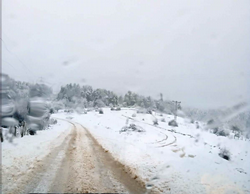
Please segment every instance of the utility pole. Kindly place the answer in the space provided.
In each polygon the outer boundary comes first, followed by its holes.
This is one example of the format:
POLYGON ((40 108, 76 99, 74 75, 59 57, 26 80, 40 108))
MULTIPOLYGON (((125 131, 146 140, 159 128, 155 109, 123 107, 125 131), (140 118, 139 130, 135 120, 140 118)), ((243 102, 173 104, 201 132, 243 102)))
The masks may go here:
POLYGON ((160 101, 164 102, 163 101, 163 95, 164 94, 160 93, 160 101))
POLYGON ((44 79, 45 78, 41 77, 40 76, 39 81, 40 84, 44 84, 44 79))
POLYGON ((174 105, 174 114, 175 118, 174 116, 175 122, 177 119, 177 110, 179 109, 181 102, 179 101, 172 101, 172 102, 174 105))

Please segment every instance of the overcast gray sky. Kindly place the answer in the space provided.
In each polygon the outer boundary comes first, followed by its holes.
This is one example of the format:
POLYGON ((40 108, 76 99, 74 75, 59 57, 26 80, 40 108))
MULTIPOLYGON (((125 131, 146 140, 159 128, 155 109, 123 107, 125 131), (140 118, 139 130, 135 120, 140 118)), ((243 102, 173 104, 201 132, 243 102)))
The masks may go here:
POLYGON ((2 71, 17 80, 32 81, 38 81, 41 77, 56 89, 61 85, 71 82, 75 82, 113 90, 121 94, 129 90, 145 95, 151 95, 157 98, 162 91, 165 99, 182 101, 186 105, 203 108, 211 108, 225 106, 230 106, 239 102, 249 100, 250 84, 250 0, 227 0, 223 1, 215 0, 174 0, 150 1, 126 0, 122 1, 112 0, 25 0, 2 0, 2 7, 2 59, 2 71))

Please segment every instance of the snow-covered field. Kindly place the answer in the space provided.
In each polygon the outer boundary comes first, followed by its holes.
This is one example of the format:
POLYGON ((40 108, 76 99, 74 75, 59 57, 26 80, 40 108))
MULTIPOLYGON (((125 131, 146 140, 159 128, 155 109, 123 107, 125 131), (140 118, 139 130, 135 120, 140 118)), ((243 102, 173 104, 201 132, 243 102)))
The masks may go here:
POLYGON ((250 156, 249 154, 250 142, 245 140, 231 139, 227 137, 217 136, 205 130, 201 123, 200 129, 196 129, 196 125, 189 122, 191 121, 178 117, 177 119, 179 127, 172 127, 168 126, 168 121, 172 120, 174 116, 163 114, 163 117, 156 113, 159 123, 158 127, 152 125, 153 116, 149 114, 137 114, 135 109, 123 109, 120 111, 112 111, 109 109, 104 109, 104 114, 92 111, 87 114, 65 113, 63 112, 53 115, 57 118, 69 118, 74 122, 78 122, 88 129, 103 147, 110 152, 113 156, 127 167, 127 171, 136 179, 146 181, 148 190, 165 193, 250 193, 250 156), (124 132, 120 133, 121 128, 132 123, 144 128, 145 132, 124 132), (222 158, 218 155, 222 148, 227 148, 231 153, 231 160, 229 161, 222 158), (165 118, 166 122, 160 122, 161 118, 165 118), (137 117, 131 117, 135 113, 137 117))
MULTIPOLYGON (((106 151, 111 153, 115 159, 124 165, 124 170, 132 177, 139 182, 144 182, 148 190, 154 193, 250 193, 250 158, 249 153, 250 141, 229 138, 215 135, 205 130, 205 125, 201 123, 199 129, 196 128, 196 124, 192 124, 189 120, 179 117, 177 119, 179 127, 172 127, 168 126, 168 121, 172 120, 174 116, 165 114, 161 115, 157 113, 153 116, 149 114, 137 114, 135 109, 123 109, 120 111, 112 111, 106 107, 103 114, 93 111, 86 114, 68 113, 62 112, 51 115, 55 118, 59 118, 66 119, 74 123, 78 123, 85 127, 103 147, 106 151), (145 132, 128 131, 120 132, 122 127, 130 125, 131 123, 141 127, 145 132), (229 161, 222 158, 218 155, 222 148, 227 148, 231 154, 231 158, 229 161), (159 125, 154 127, 153 123, 154 116, 158 119, 159 125), (160 122, 163 117, 167 122, 160 122), (133 113, 137 116, 132 117, 133 113)), ((67 136, 70 136, 72 124, 58 119, 58 124, 54 125, 47 130, 43 131, 38 131, 38 135, 14 139, 13 144, 6 141, 2 143, 2 161, 3 183, 3 191, 7 192, 8 188, 17 188, 17 185, 30 184, 20 179, 26 174, 32 174, 35 165, 45 157, 54 151, 51 151, 63 143, 67 136)), ((53 180, 53 176, 45 181, 53 180)), ((50 166, 51 170, 55 167, 50 166)), ((46 172, 44 175, 49 176, 46 172)))

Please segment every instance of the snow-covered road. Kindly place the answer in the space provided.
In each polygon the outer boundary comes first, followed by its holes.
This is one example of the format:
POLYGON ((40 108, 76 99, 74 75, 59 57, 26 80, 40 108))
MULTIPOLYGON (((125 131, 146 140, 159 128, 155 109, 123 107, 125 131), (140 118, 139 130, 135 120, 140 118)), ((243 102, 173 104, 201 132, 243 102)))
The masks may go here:
MULTIPOLYGON (((44 131, 36 136, 32 136, 25 137, 26 141, 21 141, 25 139, 17 139, 14 145, 7 143, 3 144, 3 193, 46 193, 50 192, 71 193, 96 193, 100 192, 115 193, 119 192, 126 193, 145 193, 144 185, 134 180, 127 174, 123 170, 124 166, 114 160, 110 153, 103 149, 85 128, 81 125, 73 122, 60 119, 59 125, 61 129, 60 133, 57 128, 49 131, 44 131), (32 146, 27 149, 21 144, 24 143, 27 145, 28 138, 32 146), (46 137, 51 136, 45 141, 40 141, 46 139, 41 135, 46 133, 46 137), (53 136, 53 132, 58 134, 53 136)), ((56 128, 59 126, 54 126, 56 128)))

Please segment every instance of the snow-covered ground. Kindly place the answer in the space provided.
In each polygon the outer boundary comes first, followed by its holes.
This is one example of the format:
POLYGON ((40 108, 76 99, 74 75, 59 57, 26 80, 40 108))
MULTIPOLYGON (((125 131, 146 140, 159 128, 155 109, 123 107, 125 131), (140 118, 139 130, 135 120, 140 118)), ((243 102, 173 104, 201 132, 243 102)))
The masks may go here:
MULTIPOLYGON (((67 134, 63 132, 69 132, 70 126, 70 124, 64 121, 59 120, 59 122, 57 125, 53 125, 46 130, 36 132, 38 134, 33 136, 29 135, 25 136, 22 138, 15 138, 14 137, 13 142, 4 141, 2 144, 2 165, 6 167, 8 167, 14 164, 15 157, 22 158, 25 160, 34 160, 34 158, 38 158, 36 159, 43 158, 45 154, 46 155, 49 150, 48 148, 51 147, 50 143, 51 143, 57 138, 61 135, 65 135, 67 134)), ((61 143, 59 142, 57 141, 57 143, 61 143)))
POLYGON ((104 148, 110 152, 115 158, 128 167, 127 171, 137 179, 141 179, 147 183, 147 188, 164 193, 250 193, 250 158, 249 154, 250 142, 245 140, 231 139, 227 137, 217 136, 205 130, 201 123, 200 129, 196 129, 196 125, 191 123, 183 118, 177 117, 179 127, 172 127, 168 126, 168 121, 172 120, 174 116, 163 114, 163 117, 156 113, 159 123, 158 127, 152 125, 153 116, 148 114, 137 114, 135 109, 123 109, 120 111, 112 111, 109 109, 104 109, 104 114, 92 111, 87 114, 65 113, 61 112, 54 115, 57 118, 68 118, 75 122, 79 123, 86 127, 104 148), (143 128, 146 132, 124 132, 120 133, 121 128, 131 123, 133 123, 143 128), (222 158, 218 155, 222 148, 227 148, 231 153, 231 160, 229 161, 222 158), (165 118, 166 122, 160 122, 161 118, 165 118), (137 117, 131 117, 135 113, 137 117))
MULTIPOLYGON (((61 144, 70 132, 71 126, 68 122, 63 121, 59 121, 57 125, 53 125, 46 130, 37 132, 37 135, 33 135, 25 136, 22 138, 14 138, 12 143, 6 140, 1 144, 2 152, 2 171, 3 183, 2 192, 5 193, 14 187, 15 187, 15 184, 20 184, 21 178, 26 174, 31 173, 34 169, 34 165, 38 164, 44 157, 51 153, 53 149, 61 144)), ((21 184, 29 184, 28 182, 21 184)))
MULTIPOLYGON (((196 129, 196 124, 192 124, 189 120, 179 117, 177 119, 179 127, 172 127, 168 126, 168 121, 172 120, 174 116, 164 114, 161 116, 157 113, 153 116, 148 114, 137 114, 135 109, 123 109, 120 111, 112 111, 106 107, 103 115, 93 111, 86 114, 68 113, 61 112, 51 115, 56 118, 63 118, 82 125, 87 128, 94 137, 102 145, 104 149, 112 154, 114 158, 124 165, 124 169, 138 182, 145 182, 148 189, 158 193, 250 193, 250 158, 249 154, 250 142, 245 140, 231 139, 227 137, 217 136, 207 131, 202 123, 200 123, 200 129, 196 129), (128 131, 126 132, 120 132, 123 126, 135 124, 145 130, 143 132, 128 131), (231 160, 225 160, 218 155, 222 148, 227 148, 231 153, 231 160), (159 120, 159 125, 154 127, 153 123, 154 116, 159 120), (167 122, 160 122, 163 117, 167 122), (133 113, 137 116, 132 117, 133 113)), ((3 189, 5 192, 12 187, 18 189, 18 185, 28 184, 30 183, 21 180, 20 177, 27 177, 23 174, 31 174, 37 164, 48 155, 52 153, 54 149, 62 145, 66 137, 71 135, 72 124, 59 119, 57 124, 44 131, 38 131, 38 135, 14 139, 13 144, 6 141, 1 144, 2 150, 3 189)), ((47 181, 54 180, 51 176, 47 181)), ((55 167, 51 166, 49 168, 53 169, 55 167)), ((45 173, 46 177, 50 175, 45 173)))

